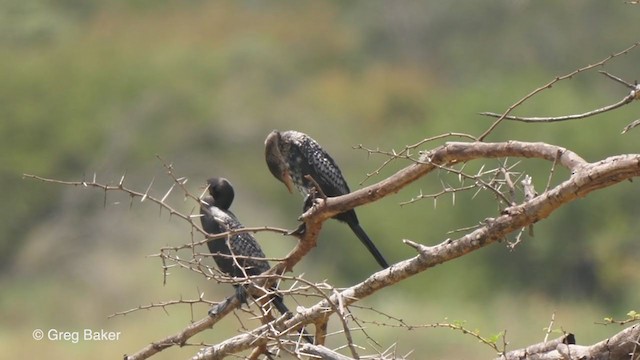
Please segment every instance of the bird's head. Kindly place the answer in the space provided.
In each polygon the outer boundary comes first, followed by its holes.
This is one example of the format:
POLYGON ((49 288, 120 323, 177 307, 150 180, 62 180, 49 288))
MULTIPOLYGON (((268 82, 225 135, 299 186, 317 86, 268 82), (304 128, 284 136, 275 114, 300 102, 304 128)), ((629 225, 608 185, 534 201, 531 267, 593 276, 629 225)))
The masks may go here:
POLYGON ((266 162, 270 171, 274 177, 284 183, 290 193, 292 194, 294 186, 292 178, 289 171, 289 166, 282 152, 282 138, 280 132, 274 129, 267 137, 265 141, 265 156, 266 162))
POLYGON ((221 209, 228 210, 232 203, 235 195, 234 190, 231 184, 227 179, 219 177, 214 177, 207 180, 207 190, 213 199, 213 203, 209 205, 215 206, 221 209))

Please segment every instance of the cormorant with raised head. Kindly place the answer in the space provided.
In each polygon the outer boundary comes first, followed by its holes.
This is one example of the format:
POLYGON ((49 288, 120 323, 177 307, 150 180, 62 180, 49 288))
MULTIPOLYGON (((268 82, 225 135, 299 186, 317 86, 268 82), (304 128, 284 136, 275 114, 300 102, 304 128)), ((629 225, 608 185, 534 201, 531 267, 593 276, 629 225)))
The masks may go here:
MULTIPOLYGON (((207 245, 220 271, 231 277, 244 277, 261 274, 271 268, 265 259, 265 255, 254 236, 249 233, 232 234, 229 238, 221 238, 208 241, 207 245)), ((229 209, 233 201, 235 193, 231 184, 226 178, 209 178, 207 182, 209 196, 201 198, 201 223, 204 230, 210 234, 217 234, 232 230, 240 229, 244 227, 229 209)), ((280 296, 274 294, 272 303, 283 315, 289 311, 280 296)), ((235 285, 236 295, 242 303, 246 303, 247 297, 246 290, 243 286, 235 285)))
MULTIPOLYGON (((319 190, 328 197, 334 197, 350 193, 350 190, 338 166, 330 156, 314 139, 303 133, 296 131, 287 131, 281 132, 274 130, 267 137, 265 141, 265 155, 267 164, 270 171, 276 178, 285 184, 288 190, 292 192, 294 185, 305 197, 304 211, 308 210, 312 203, 311 195, 316 185, 305 176, 309 175, 319 186, 319 190)), ((337 220, 347 223, 352 230, 373 256, 380 266, 384 268, 390 267, 387 262, 361 227, 355 211, 352 209, 334 216, 337 220)))

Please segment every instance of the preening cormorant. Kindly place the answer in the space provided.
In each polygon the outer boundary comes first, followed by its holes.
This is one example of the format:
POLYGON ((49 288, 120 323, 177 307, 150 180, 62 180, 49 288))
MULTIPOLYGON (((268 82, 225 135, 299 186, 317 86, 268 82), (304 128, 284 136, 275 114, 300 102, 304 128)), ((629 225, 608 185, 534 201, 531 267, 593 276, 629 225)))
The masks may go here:
MULTIPOLYGON (((296 131, 285 131, 281 132, 273 130, 267 137, 265 141, 265 157, 270 172, 279 180, 285 184, 288 190, 292 193, 294 185, 305 197, 304 212, 312 205, 311 195, 314 191, 315 185, 305 177, 309 175, 319 186, 319 190, 328 197, 333 197, 348 194, 350 190, 338 166, 328 153, 313 139, 306 134, 296 131)), ((352 230, 373 256, 380 266, 384 268, 390 267, 387 262, 361 227, 355 211, 352 209, 334 216, 337 220, 347 223, 352 230)))

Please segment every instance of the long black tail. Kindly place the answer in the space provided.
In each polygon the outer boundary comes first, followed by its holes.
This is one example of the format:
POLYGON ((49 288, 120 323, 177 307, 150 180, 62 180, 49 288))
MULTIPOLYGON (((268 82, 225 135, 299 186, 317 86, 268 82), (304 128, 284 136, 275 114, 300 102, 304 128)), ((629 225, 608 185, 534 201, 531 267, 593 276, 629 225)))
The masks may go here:
MULTIPOLYGON (((277 295, 274 295, 272 302, 273 304, 279 312, 283 315, 289 313, 289 309, 287 307, 284 303, 282 297, 277 295)), ((304 326, 301 331, 302 332, 302 336, 308 343, 313 344, 314 344, 314 340, 312 336, 308 334, 304 328, 304 326)))
POLYGON ((283 315, 290 312, 288 308, 284 303, 282 297, 278 295, 274 295, 272 302, 273 304, 279 312, 283 315))
POLYGON ((382 255, 359 224, 356 219, 356 221, 346 221, 349 226, 355 234, 366 247, 373 256, 378 263, 382 268, 388 268, 389 265, 382 255))

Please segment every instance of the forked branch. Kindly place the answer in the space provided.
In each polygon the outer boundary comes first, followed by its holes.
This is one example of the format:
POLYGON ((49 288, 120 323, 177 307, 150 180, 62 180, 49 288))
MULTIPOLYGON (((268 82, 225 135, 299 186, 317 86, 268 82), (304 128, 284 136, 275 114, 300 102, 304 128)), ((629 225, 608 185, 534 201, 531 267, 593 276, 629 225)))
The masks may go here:
MULTIPOLYGON (((426 246, 408 240, 404 242, 418 250, 418 256, 400 262, 372 275, 364 281, 341 291, 284 321, 284 326, 314 323, 334 312, 336 303, 346 307, 369 296, 382 289, 435 266, 504 239, 508 235, 547 217, 558 208, 591 192, 640 175, 640 155, 625 155, 613 157, 594 163, 588 163, 573 152, 551 145, 540 143, 508 142, 504 143, 448 143, 423 155, 420 160, 381 182, 340 197, 330 198, 302 215, 308 230, 300 243, 315 242, 315 237, 323 221, 345 210, 372 202, 396 192, 411 182, 444 165, 484 158, 509 157, 539 158, 558 163, 572 171, 571 177, 562 183, 540 195, 523 203, 508 208, 496 218, 486 220, 483 226, 455 240, 447 240, 435 246, 426 246)), ((216 345, 203 349, 194 359, 219 359, 233 353, 245 350, 255 345, 256 339, 266 332, 266 328, 258 328, 250 333, 238 335, 216 345)), ((289 255, 293 258, 298 258, 304 246, 299 246, 289 255)))

